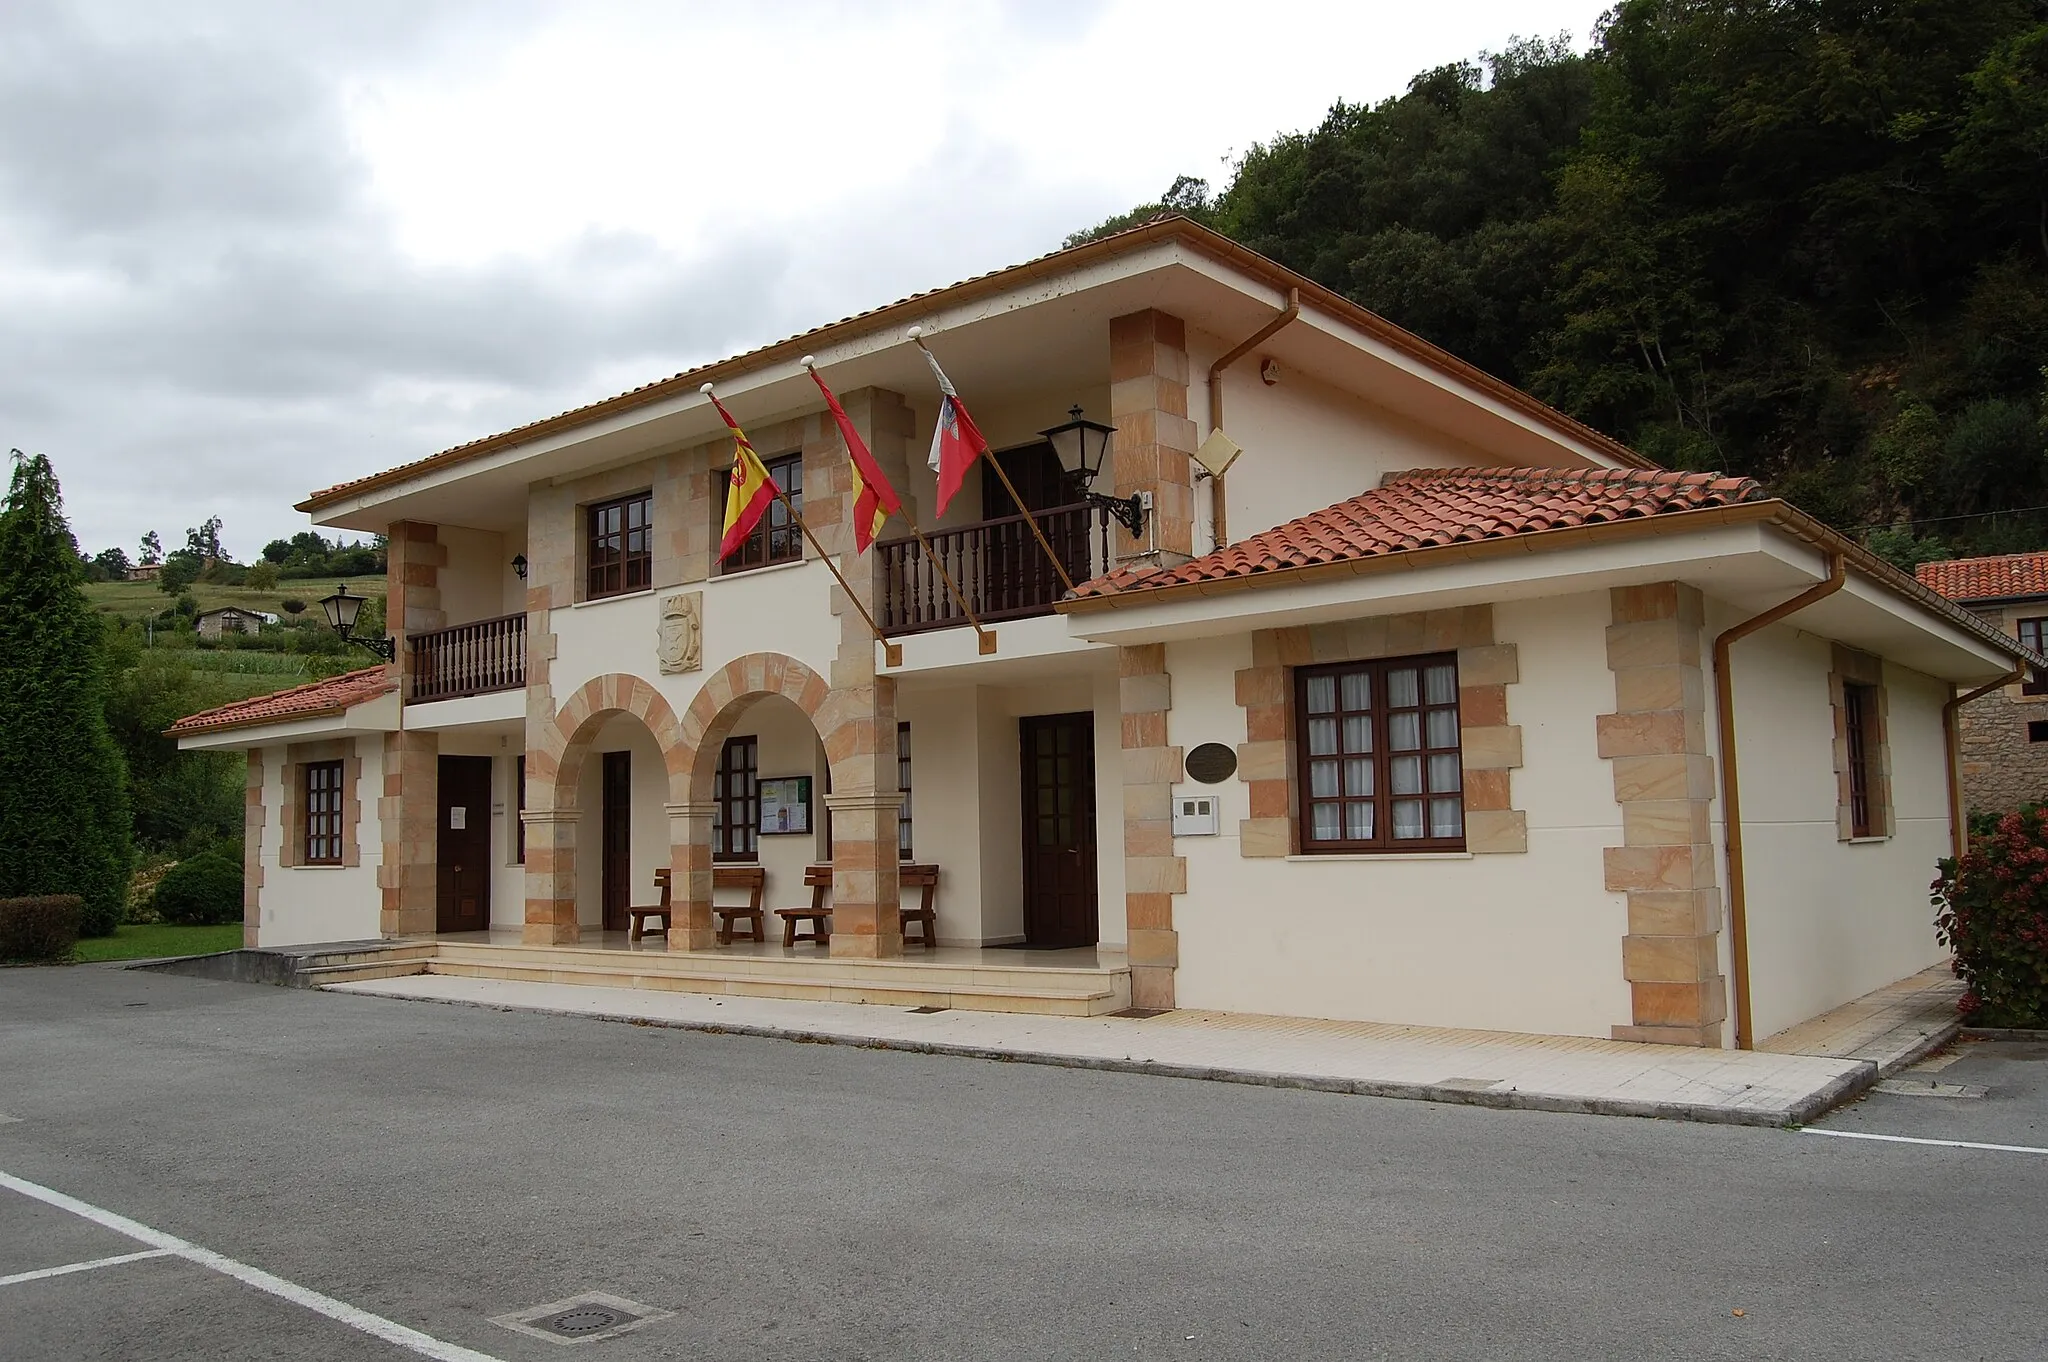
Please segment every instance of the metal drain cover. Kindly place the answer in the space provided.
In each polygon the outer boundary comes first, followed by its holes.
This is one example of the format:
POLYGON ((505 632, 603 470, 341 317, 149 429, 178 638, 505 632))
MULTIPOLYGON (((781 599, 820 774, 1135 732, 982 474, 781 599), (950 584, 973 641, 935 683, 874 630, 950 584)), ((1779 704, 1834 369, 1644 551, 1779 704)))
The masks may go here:
POLYGON ((521 1333, 563 1344, 574 1344, 622 1335, 654 1320, 670 1317, 674 1313, 604 1293, 592 1291, 509 1315, 494 1317, 493 1322, 521 1333))
POLYGON ((580 1336, 600 1330, 612 1328, 632 1317, 610 1309, 583 1307, 544 1318, 538 1322, 541 1327, 566 1335, 580 1336))

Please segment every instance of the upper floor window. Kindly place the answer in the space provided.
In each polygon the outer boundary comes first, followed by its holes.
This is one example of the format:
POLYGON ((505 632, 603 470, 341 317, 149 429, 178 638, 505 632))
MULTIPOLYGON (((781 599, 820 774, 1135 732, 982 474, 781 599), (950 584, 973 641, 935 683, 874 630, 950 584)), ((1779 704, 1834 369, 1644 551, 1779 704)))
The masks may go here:
POLYGON ((645 492, 588 507, 587 598, 594 599, 648 589, 652 584, 651 492, 645 492))
POLYGON ((1295 676, 1295 720, 1297 739, 1300 848, 1305 853, 1463 850, 1464 836, 1457 668, 1454 654, 1297 669, 1295 676))
MULTIPOLYGON (((2044 641, 2048 641, 2048 617, 2032 617, 2016 620, 2016 634, 2022 643, 2037 652, 2043 651, 2044 641)), ((2048 676, 2037 670, 2030 673, 2022 685, 2022 693, 2029 695, 2048 694, 2048 676)))
MULTIPOLYGON (((800 514, 803 504, 803 468, 801 452, 763 461, 769 477, 788 498, 787 506, 779 496, 770 505, 742 546, 723 562, 720 570, 727 573, 778 563, 799 561, 805 556, 802 533, 791 513, 791 506, 800 514)), ((714 516, 722 523, 725 508, 722 496, 714 499, 714 516)))
POLYGON ((332 760, 308 763, 304 767, 304 863, 311 865, 340 865, 343 860, 343 761, 332 760))

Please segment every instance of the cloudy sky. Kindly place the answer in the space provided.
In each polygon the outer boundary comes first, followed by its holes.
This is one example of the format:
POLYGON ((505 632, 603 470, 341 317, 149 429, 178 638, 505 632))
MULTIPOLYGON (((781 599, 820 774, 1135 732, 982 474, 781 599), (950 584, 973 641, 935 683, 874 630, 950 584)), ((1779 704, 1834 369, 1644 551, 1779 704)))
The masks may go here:
POLYGON ((48 452, 57 465, 78 539, 90 551, 224 517, 228 549, 245 562, 268 540, 307 527, 290 504, 312 490, 612 393, 900 296, 1043 253, 1069 232, 1153 197, 1183 171, 1225 183, 1233 151, 1318 121, 1330 104, 1397 94, 1415 72, 1529 35, 1566 32, 1583 45, 1603 7, 1597 0, 1353 0, 1349 3, 1069 0, 737 4, 386 0, 318 4, 276 0, 0 0, 0 446, 48 452))

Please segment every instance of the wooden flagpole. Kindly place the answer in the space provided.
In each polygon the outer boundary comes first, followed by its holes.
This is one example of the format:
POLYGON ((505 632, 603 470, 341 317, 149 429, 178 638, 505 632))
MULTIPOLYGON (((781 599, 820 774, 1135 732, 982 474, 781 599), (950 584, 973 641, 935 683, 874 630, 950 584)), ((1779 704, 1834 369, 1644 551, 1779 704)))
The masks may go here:
MULTIPOLYGON (((906 523, 924 551, 928 561, 932 562, 956 602, 961 608, 977 635, 979 654, 991 655, 997 652, 996 634, 984 627, 944 563, 911 515, 902 511, 899 503, 896 516, 906 523)), ((806 354, 800 361, 801 366, 815 375, 816 366, 812 356, 806 354)), ((851 463, 851 450, 847 456, 851 463)))
MULTIPOLYGON (((902 663, 901 645, 891 643, 878 627, 869 611, 849 584, 832 557, 817 540, 787 494, 770 476, 766 482, 777 498, 787 509, 805 538, 817 552, 877 641, 883 644, 885 652, 885 665, 896 666, 902 663)), ((708 398, 713 394, 714 385, 708 382, 700 386, 700 392, 708 398)))
MULTIPOLYGON (((1023 515, 1032 532, 1068 591, 1073 593, 1077 588, 1044 534, 1035 517, 1011 481, 992 451, 984 449, 982 453, 1023 515)), ((914 326, 907 331, 908 338, 929 356, 930 352, 922 337, 922 328, 914 326)))

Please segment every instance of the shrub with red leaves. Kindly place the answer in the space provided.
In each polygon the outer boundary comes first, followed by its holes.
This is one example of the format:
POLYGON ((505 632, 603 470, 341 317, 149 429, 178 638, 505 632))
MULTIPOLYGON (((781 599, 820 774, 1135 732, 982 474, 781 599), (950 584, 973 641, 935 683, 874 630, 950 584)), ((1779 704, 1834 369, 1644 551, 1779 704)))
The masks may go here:
POLYGON ((2036 805, 2001 815, 1988 830, 1974 833, 1962 859, 1944 858, 1932 890, 1939 939, 1956 954, 1955 971, 1968 987, 1960 1006, 1966 1020, 1978 1026, 2048 1028, 2048 808, 2036 805))

